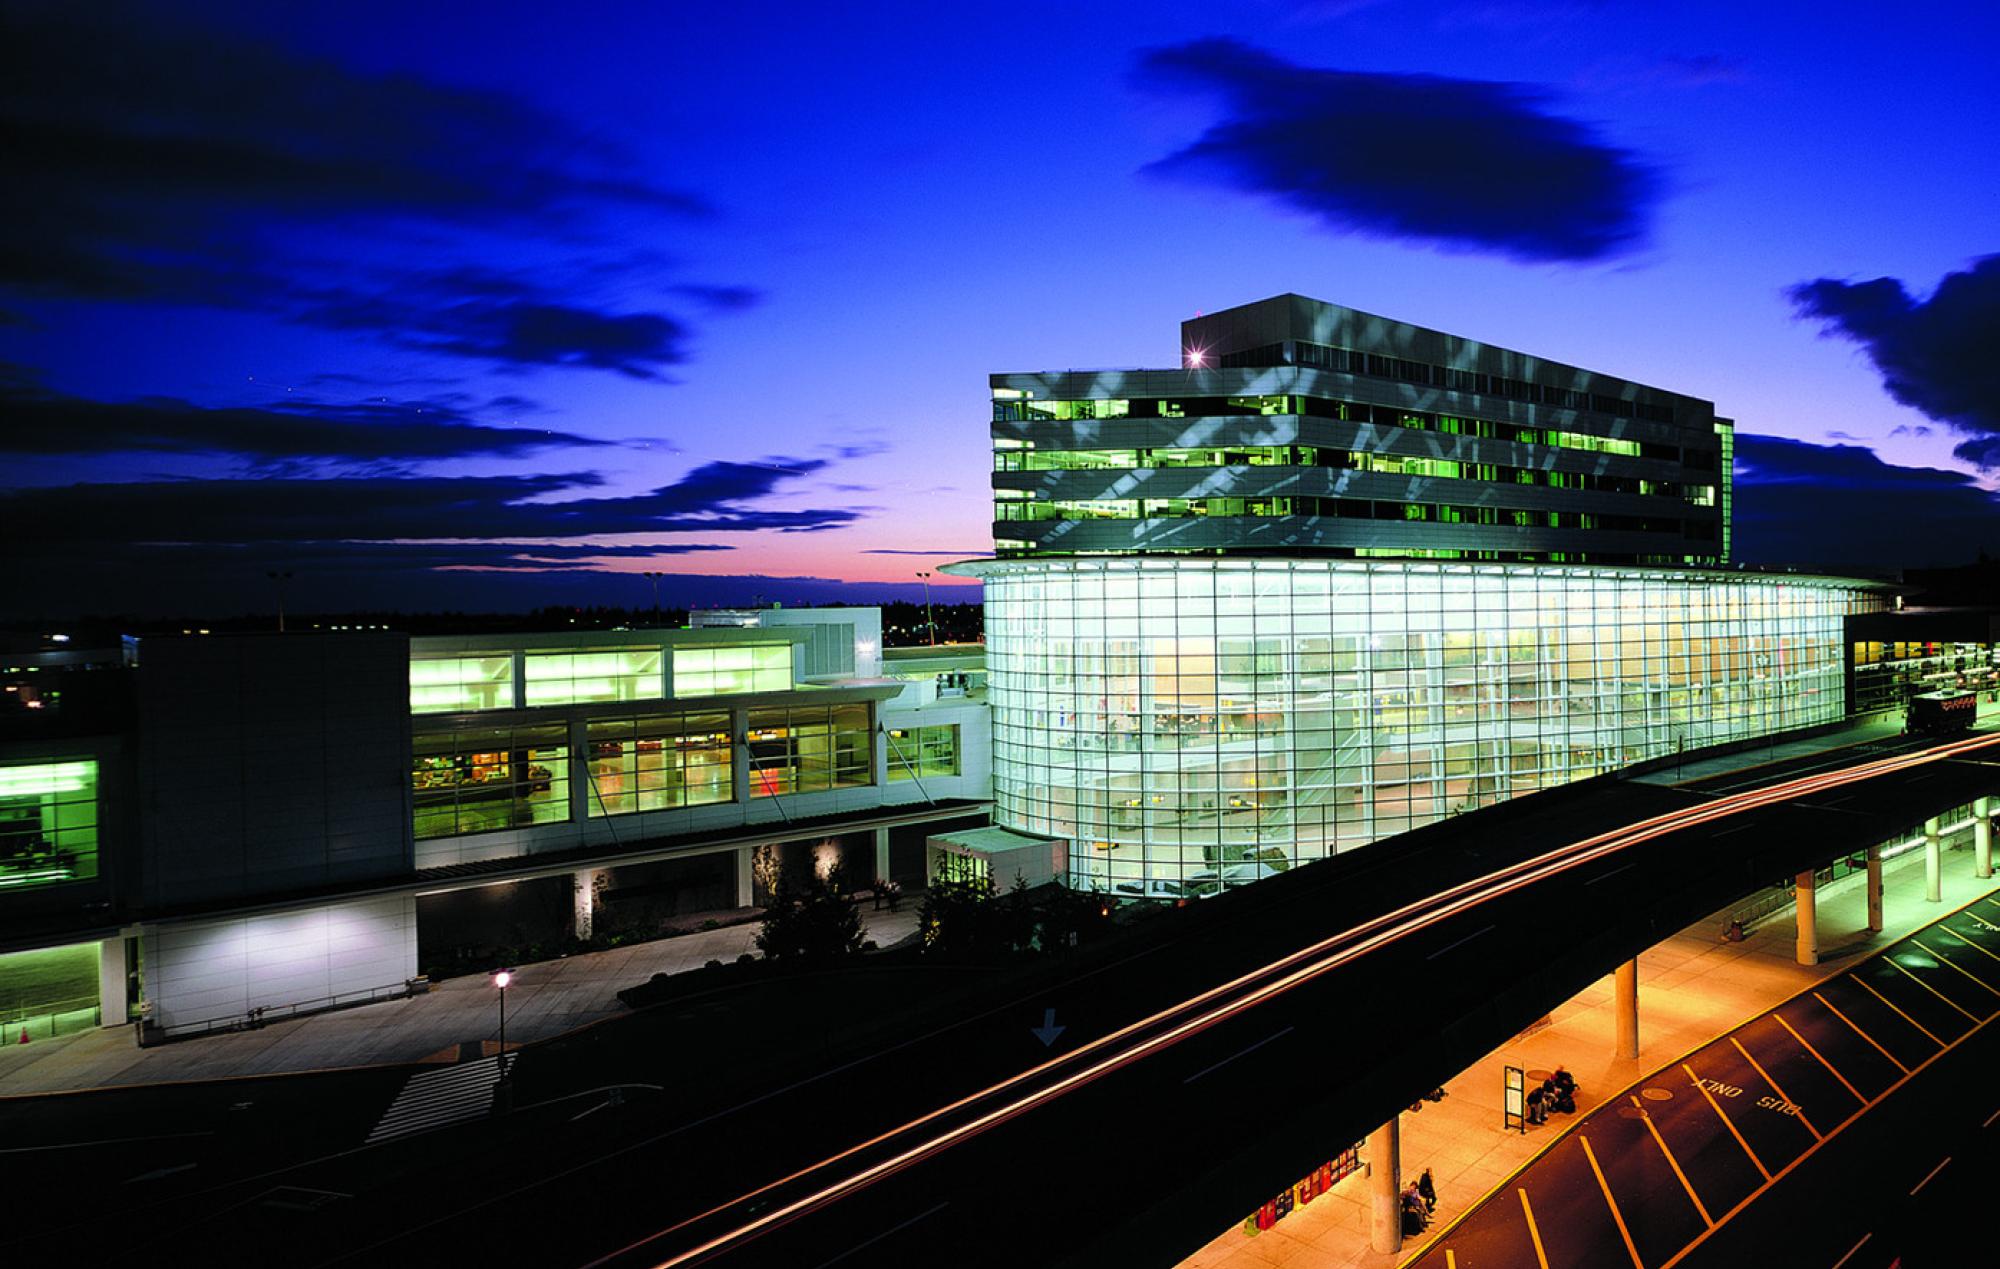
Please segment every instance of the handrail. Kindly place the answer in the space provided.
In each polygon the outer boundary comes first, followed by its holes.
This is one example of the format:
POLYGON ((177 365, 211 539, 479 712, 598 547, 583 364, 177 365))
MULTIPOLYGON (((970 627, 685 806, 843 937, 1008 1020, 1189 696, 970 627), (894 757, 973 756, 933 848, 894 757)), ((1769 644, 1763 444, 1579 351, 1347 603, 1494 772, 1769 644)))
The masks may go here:
POLYGON ((276 1021, 345 1006, 372 1003, 390 999, 409 998, 415 994, 411 979, 395 984, 344 992, 276 1006, 256 1006, 246 1011, 193 1022, 161 1025, 160 1034, 172 1038, 184 1038, 224 1031, 248 1030, 276 1021))

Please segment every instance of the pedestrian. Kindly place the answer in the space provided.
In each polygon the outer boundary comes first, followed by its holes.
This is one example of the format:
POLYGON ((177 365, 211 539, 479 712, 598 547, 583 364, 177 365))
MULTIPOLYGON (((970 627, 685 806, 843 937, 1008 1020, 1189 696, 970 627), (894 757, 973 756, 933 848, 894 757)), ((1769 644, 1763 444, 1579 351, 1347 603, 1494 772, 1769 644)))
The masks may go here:
POLYGON ((1543 1090, 1539 1086, 1529 1091, 1526 1100, 1526 1123, 1538 1125, 1546 1121, 1547 1109, 1543 1090))
POLYGON ((1435 1212, 1437 1197, 1431 1169, 1427 1167, 1419 1177, 1417 1183, 1417 1188, 1425 1204, 1427 1213, 1435 1212))

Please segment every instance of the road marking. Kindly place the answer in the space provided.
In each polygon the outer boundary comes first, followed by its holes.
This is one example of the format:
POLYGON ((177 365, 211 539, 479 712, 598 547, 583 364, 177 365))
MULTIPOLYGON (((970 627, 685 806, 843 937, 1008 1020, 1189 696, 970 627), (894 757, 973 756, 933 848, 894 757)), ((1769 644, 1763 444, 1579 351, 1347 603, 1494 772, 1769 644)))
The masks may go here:
POLYGON ((127 1178, 125 1183, 130 1184, 150 1181, 159 1179, 196 1168, 199 1164, 195 1162, 188 1162, 183 1164, 162 1167, 127 1178))
POLYGON ((1682 1063, 1683 1068, 1693 1084, 1713 1108, 1738 1143, 1768 1183, 1772 1175, 1700 1079, 1688 1064, 1682 1063))
POLYGON ((817 1269, 824 1269, 841 1261, 871 1245, 925 1219, 950 1204, 947 1200, 895 1226, 876 1234, 833 1257, 820 1263, 817 1269))
POLYGON ((1495 925, 1489 925, 1470 935, 1464 937, 1426 957, 1427 960, 1434 960, 1460 946, 1497 928, 1495 925))
POLYGON ((0 1148, 0 1154, 33 1153, 57 1150, 81 1149, 116 1144, 126 1144, 136 1142, 213 1136, 213 1130, 145 1135, 20 1147, 0 1148))
POLYGON ((1861 1103, 1865 1104, 1868 1099, 1864 1096, 1808 1041, 1781 1016, 1774 1011, 1771 1015, 1785 1028, 1802 1047, 1814 1057, 1861 1103))
POLYGON ((1825 1007, 1871 1045, 1902 1072, 1908 1074, 1910 1069, 1850 1019, 1815 990, 1811 994, 1825 1007))
POLYGON ((1945 926, 1940 925, 1937 929, 1941 932, 1948 935, 1957 942, 2000 962, 2000 956, 1977 944, 1945 926))
POLYGON ((1971 1021, 1978 1022, 1982 1019, 1956 1003, 1897 963, 1892 954, 1883 958, 1894 968, 1971 1021))
POLYGON ((1951 1156, 1947 1156, 1928 1173, 1917 1184, 1909 1193, 1912 1198, 1951 1161, 1951 1156))
POLYGON ((1695 1191, 1671 1150, 1659 1132, 1656 1125, 1642 1103, 1635 1095, 1631 1100, 1634 1106, 1639 1109, 1643 1121, 1707 1226, 1712 1227, 1714 1223, 1705 1205, 1695 1191))
POLYGON ((1592 886, 1611 877, 1637 866, 1637 860, 1584 881, 1584 886, 1592 886))
POLYGON ((1882 1003, 1942 1048, 1947 1046, 1945 1042, 1890 1001, 1879 992, 1856 975, 1848 975, 1852 981, 1875 997, 1882 1003))
POLYGON ((1794 1100, 1761 1065, 1738 1040, 1735 1034, 1731 1034, 1730 1041, 1758 1073, 1762 1077, 1766 1080, 1783 1101, 1795 1108, 1795 1117, 1808 1128, 1817 1141, 1823 1137, 1806 1115, 1801 1104, 1794 1100))
POLYGON ((1628 1252, 1636 1269, 1645 1269, 1613 1195, 1590 1147, 1587 1137, 1579 1131, 1578 1139, 1600 1186, 1628 1252))
POLYGON ((1831 1269, 1842 1269, 1853 1257, 1872 1237, 1872 1231, 1863 1236, 1840 1260, 1833 1265, 1831 1269))
POLYGON ((1525 1187, 1518 1189, 1522 1207, 1526 1218, 1529 1231, 1540 1269, 1550 1269, 1549 1264, 1530 1205, 1525 1187))
POLYGON ((1183 1084, 1188 1084, 1292 1032, 1296 1026, 1288 1026, 1282 1030, 1239 1051, 1184 1079, 1183 1084))
POLYGON ((1455 1253, 1452 1249, 1446 1248, 1446 1261, 1447 1269, 1456 1269, 1455 1253))
POLYGON ((1750 831, 1758 826, 1753 824, 1730 829, 1710 834, 1711 841, 1744 832, 1750 831))
POLYGON ((1958 966, 1943 954, 1932 949, 1913 938, 1911 941, 1940 962, 1956 970, 1980 986, 1990 994, 2000 997, 2000 989, 1996 989, 1968 971, 1958 966))
POLYGON ((1993 1124, 1996 1119, 2000 1119, 2000 1110, 1996 1110, 1993 1114, 1988 1117, 1982 1124, 1982 1128, 1989 1127, 1993 1124))

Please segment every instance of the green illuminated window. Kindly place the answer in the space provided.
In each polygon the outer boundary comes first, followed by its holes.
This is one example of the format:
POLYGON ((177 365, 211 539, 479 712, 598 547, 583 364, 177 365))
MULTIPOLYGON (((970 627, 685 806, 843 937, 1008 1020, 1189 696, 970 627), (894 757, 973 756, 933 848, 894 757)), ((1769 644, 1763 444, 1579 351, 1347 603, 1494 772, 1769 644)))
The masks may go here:
POLYGON ((515 704, 513 693, 513 659, 510 653, 412 659, 410 667, 411 711, 417 714, 512 708, 515 704))
POLYGON ((661 671, 664 653, 656 647, 552 653, 530 653, 526 655, 526 702, 530 707, 659 698, 662 694, 661 671))
POLYGON ((866 705, 834 705, 750 710, 748 721, 749 776, 751 797, 767 797, 873 784, 872 739, 866 705))
POLYGON ((569 758, 565 726, 559 725, 471 728, 434 732, 417 731, 413 738, 412 794, 415 837, 422 839, 478 833, 569 820, 569 758))
POLYGON ((0 891, 94 878, 98 871, 98 764, 90 758, 0 766, 0 891))
POLYGON ((955 724, 888 730, 888 779, 892 782, 931 777, 957 776, 961 773, 959 754, 959 727, 955 724))
POLYGON ((710 648, 676 648, 673 655, 673 694, 678 698, 789 690, 793 687, 791 647, 790 643, 723 646, 710 648))
POLYGON ((731 801, 733 785, 730 716, 720 712, 589 720, 588 729, 590 752, 588 815, 594 817, 731 801))

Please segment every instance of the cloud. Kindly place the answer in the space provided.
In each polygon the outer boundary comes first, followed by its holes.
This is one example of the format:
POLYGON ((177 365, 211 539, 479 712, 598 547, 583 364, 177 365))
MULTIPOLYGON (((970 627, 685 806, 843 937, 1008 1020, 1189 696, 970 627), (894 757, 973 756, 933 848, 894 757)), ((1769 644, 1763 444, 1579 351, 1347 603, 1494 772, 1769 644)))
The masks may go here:
MULTIPOLYGON (((432 353, 515 366, 581 366, 648 378, 687 358, 688 325, 672 313, 607 304, 603 291, 634 282, 638 265, 604 245, 595 258, 540 282, 436 262, 445 252, 593 241, 596 225, 615 215, 625 236, 635 221, 684 221, 712 214, 699 196, 633 176, 632 157, 605 139, 512 97, 400 75, 366 74, 224 29, 204 29, 137 6, 43 4, 10 14, 8 85, 0 100, 0 128, 8 137, 8 197, 0 205, 0 289, 19 299, 150 302, 218 306, 369 334, 432 353), (397 253, 426 260, 422 269, 397 264, 397 253)), ((745 307, 755 296, 746 287, 688 287, 686 298, 709 309, 745 307)))
POLYGON ((870 549, 860 553, 871 555, 916 556, 927 556, 961 558, 967 558, 988 556, 993 553, 989 547, 976 550, 921 550, 899 549, 870 549))
POLYGON ((0 376, 0 455, 98 455, 121 452, 225 454, 256 464, 312 459, 357 463, 516 456, 554 447, 596 447, 608 442, 565 431, 497 426, 478 421, 453 405, 433 402, 332 403, 290 399, 264 406, 207 408, 174 398, 155 397, 117 404, 57 393, 22 379, 0 376))
POLYGON ((1955 455, 1989 470, 2000 466, 2000 325, 2000 254, 1977 259, 1968 271, 1948 273, 1927 300, 1914 299, 1900 280, 1884 277, 1858 283, 1822 278, 1795 286, 1787 293, 1802 316, 1820 321, 1828 335, 1845 338, 1861 346, 1880 373, 1890 396, 1969 438, 1954 450, 1955 455))
POLYGON ((1745 562, 1828 566, 1855 565, 1896 568, 1965 562, 1981 550, 2000 550, 2000 500, 1963 472, 1890 465, 1862 445, 1830 445, 1743 433, 1735 441, 1735 554, 1745 562))
POLYGON ((1270 197, 1337 231, 1489 253, 1523 261, 1594 261, 1625 255, 1641 246, 1663 183, 1658 170, 1631 152, 1607 143, 1585 124, 1549 112, 1549 93, 1533 86, 1412 74, 1360 73, 1300 66, 1231 39, 1211 38, 1151 50, 1141 57, 1132 79, 1144 91, 1168 95, 1190 89, 1220 99, 1226 114, 1193 144, 1143 169, 1155 175, 1222 185, 1270 197))

